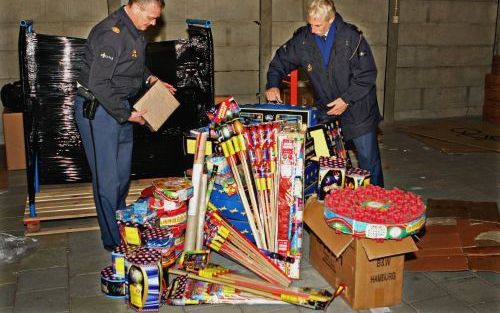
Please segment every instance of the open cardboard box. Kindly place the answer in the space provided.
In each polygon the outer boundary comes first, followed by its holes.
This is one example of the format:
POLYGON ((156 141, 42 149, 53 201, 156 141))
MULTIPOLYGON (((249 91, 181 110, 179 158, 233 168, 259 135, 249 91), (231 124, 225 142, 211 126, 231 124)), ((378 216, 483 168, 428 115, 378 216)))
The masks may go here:
POLYGON ((324 219, 324 205, 312 196, 307 203, 304 214, 304 221, 312 232, 310 238, 310 262, 313 266, 333 287, 337 287, 341 283, 346 285, 346 289, 342 295, 354 310, 391 306, 401 303, 403 281, 404 253, 415 252, 417 248, 412 238, 408 237, 399 241, 387 240, 381 243, 370 239, 355 239, 351 235, 339 234, 333 229, 327 225, 324 219))

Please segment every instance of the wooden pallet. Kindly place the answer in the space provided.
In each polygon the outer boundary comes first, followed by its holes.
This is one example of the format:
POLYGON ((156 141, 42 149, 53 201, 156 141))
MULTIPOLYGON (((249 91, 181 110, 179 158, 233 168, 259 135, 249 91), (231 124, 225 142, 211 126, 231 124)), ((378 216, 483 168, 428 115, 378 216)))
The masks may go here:
MULTIPOLYGON (((23 221, 26 226, 26 236, 32 236, 73 232, 86 231, 99 229, 96 218, 96 214, 91 183, 84 184, 51 185, 41 186, 40 191, 35 197, 35 203, 36 217, 30 217, 29 202, 27 199, 26 203, 24 217, 23 221)), ((151 185, 152 179, 139 180, 131 181, 128 196, 125 203, 129 204, 137 200, 142 190, 151 185)))

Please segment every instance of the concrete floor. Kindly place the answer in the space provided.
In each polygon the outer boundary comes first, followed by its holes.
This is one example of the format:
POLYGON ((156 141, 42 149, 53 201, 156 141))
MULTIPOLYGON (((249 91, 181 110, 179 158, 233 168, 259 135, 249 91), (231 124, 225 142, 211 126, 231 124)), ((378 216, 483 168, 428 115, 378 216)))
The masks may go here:
MULTIPOLYGON (((100 247, 99 235, 96 231, 36 237, 39 241, 39 247, 34 253, 12 264, 0 264, 0 313, 11 312, 129 312, 122 300, 115 300, 104 297, 100 292, 99 271, 110 263, 110 255, 100 247)), ((499 155, 494 153, 480 153, 447 155, 395 131, 395 124, 382 124, 383 140, 381 147, 386 186, 390 188, 396 186, 422 195, 424 199, 433 198, 479 201, 499 201, 500 194, 499 155)), ((500 275, 488 272, 465 272, 448 273, 405 273, 402 304, 389 308, 391 312, 500 312, 500 275)), ((26 192, 24 171, 10 171, 8 191, 0 194, 0 231, 22 237, 24 227, 21 221, 26 197, 26 192)), ((267 306, 257 305, 234 306, 226 305, 175 307, 163 306, 161 312, 309 312, 309 310, 290 305, 267 306)), ((304 246, 305 259, 301 274, 303 279, 295 284, 313 287, 324 288, 330 287, 307 261, 308 247, 308 237, 304 246)), ((327 312, 355 312, 341 299, 336 299, 329 308, 327 312)), ((216 256, 214 262, 230 266, 235 266, 232 262, 216 256)))

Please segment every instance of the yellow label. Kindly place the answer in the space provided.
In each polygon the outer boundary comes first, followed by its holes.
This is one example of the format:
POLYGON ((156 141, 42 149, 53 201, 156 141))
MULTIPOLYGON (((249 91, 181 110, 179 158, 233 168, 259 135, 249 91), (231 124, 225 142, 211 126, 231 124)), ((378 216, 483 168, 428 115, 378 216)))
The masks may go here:
MULTIPOLYGON (((186 139, 186 149, 188 154, 194 154, 195 152, 196 140, 194 139, 186 139)), ((206 141, 205 155, 212 155, 212 142, 210 141, 206 141)))
POLYGON ((310 134, 314 141, 315 152, 317 157, 323 156, 330 157, 330 153, 329 152, 328 147, 324 133, 322 129, 317 129, 319 130, 314 130, 310 132, 310 134))
POLYGON ((176 225, 186 221, 187 217, 187 216, 185 213, 170 217, 168 216, 164 216, 160 217, 160 228, 167 226, 176 225))
POLYGON ((132 245, 137 245, 137 246, 141 245, 141 242, 138 229, 134 227, 125 227, 125 238, 127 242, 128 243, 132 245))
POLYGON ((125 270, 124 257, 119 257, 115 258, 115 270, 117 275, 121 277, 125 276, 125 270))
POLYGON ((234 146, 235 152, 237 152, 235 153, 240 152, 239 142, 237 137, 232 137, 231 140, 234 146))
POLYGON ((129 291, 130 296, 130 300, 131 304, 139 308, 141 308, 143 307, 142 298, 142 294, 141 296, 142 290, 142 286, 140 285, 137 286, 133 284, 131 284, 129 288, 130 292, 129 291))

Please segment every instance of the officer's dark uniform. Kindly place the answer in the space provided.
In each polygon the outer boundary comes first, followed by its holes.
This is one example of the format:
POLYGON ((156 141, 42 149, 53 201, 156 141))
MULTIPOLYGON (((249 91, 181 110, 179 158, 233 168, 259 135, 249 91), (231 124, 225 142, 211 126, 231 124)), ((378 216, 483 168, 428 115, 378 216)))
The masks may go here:
POLYGON ((315 40, 315 35, 311 31, 309 26, 304 26, 298 29, 290 40, 279 48, 269 66, 266 88, 280 87, 281 81, 290 71, 299 68, 304 68, 314 89, 319 118, 324 120, 331 119, 325 113, 330 109, 326 105, 340 97, 348 104, 346 111, 340 115, 340 120, 344 137, 347 141, 352 139, 357 149, 360 167, 371 171, 371 183, 383 187, 383 179, 378 146, 376 139, 376 131, 381 118, 378 107, 375 86, 377 71, 371 50, 367 42, 356 27, 343 21, 341 15, 336 13, 332 27, 335 27, 335 40, 329 58, 328 66, 325 67, 323 59, 315 40))
POLYGON ((102 240, 105 247, 109 248, 120 244, 120 236, 117 226, 115 214, 117 209, 125 207, 125 199, 129 185, 133 138, 133 124, 127 121, 131 113, 131 109, 127 99, 137 94, 150 74, 145 65, 145 51, 146 43, 143 33, 137 30, 125 11, 122 7, 95 26, 91 31, 87 40, 84 61, 78 81, 79 85, 89 90, 99 103, 94 119, 91 121, 83 116, 84 97, 77 96, 75 102, 75 117, 92 174, 94 197, 101 233, 102 240))

